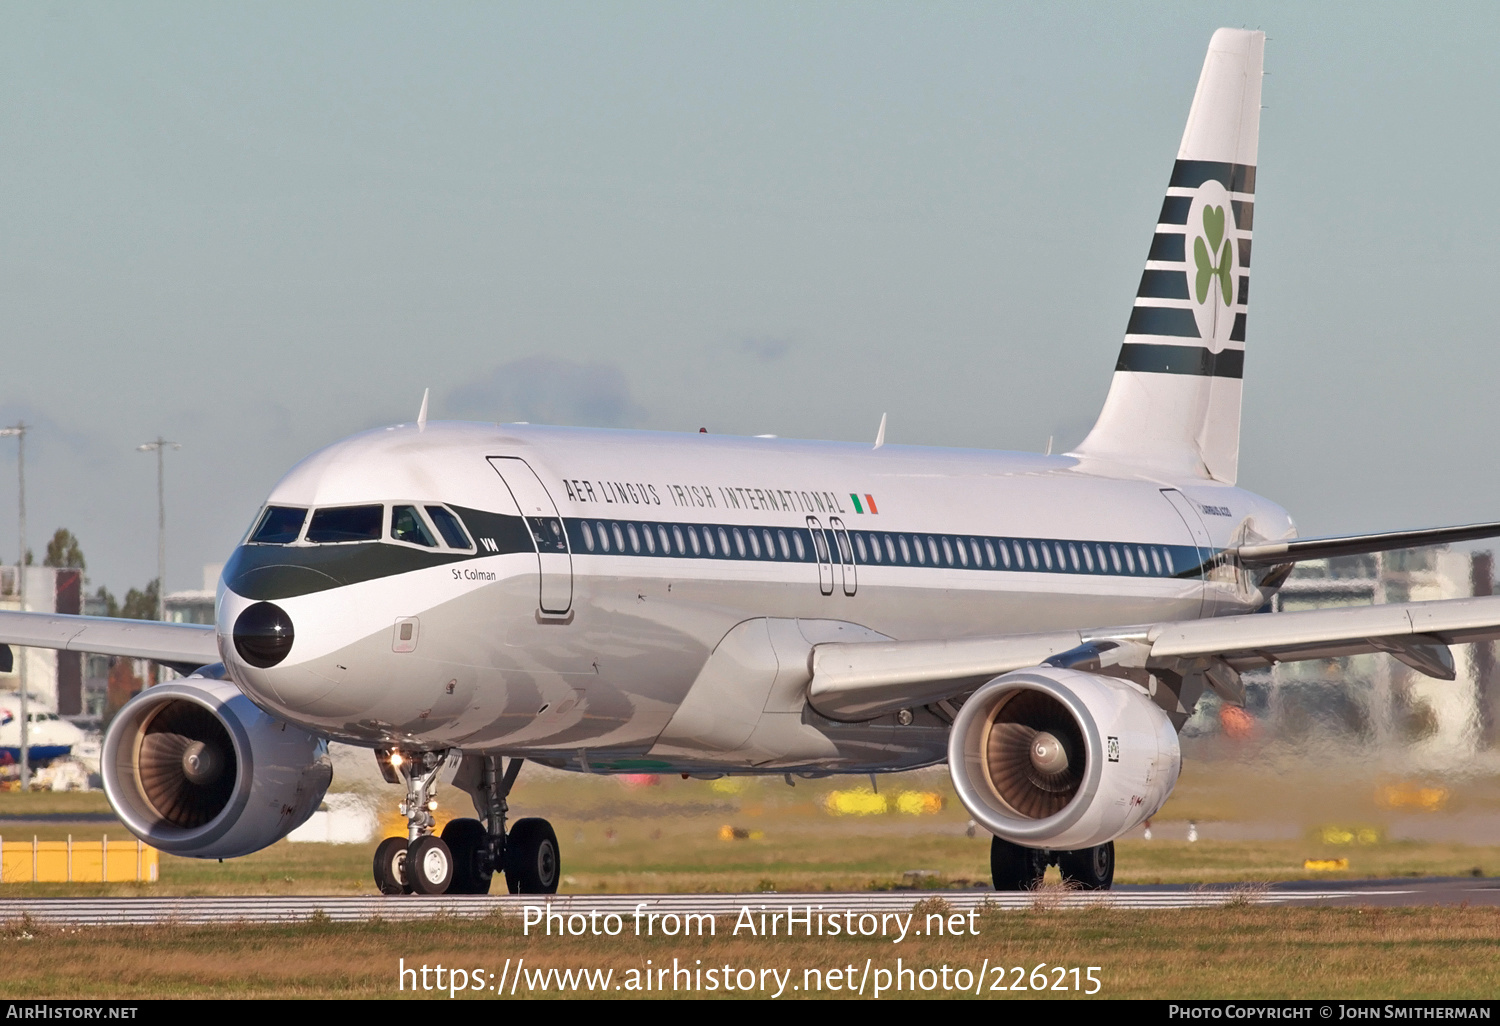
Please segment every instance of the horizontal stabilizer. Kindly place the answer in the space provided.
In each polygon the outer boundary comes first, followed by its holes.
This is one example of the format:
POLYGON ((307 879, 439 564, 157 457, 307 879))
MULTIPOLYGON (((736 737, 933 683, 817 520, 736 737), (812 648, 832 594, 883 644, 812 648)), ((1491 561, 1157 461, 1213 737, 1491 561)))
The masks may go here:
POLYGON ((1225 553, 1234 561, 1244 566, 1270 566, 1309 560, 1454 543, 1500 536, 1500 522, 1339 537, 1295 539, 1284 541, 1240 546, 1225 553))

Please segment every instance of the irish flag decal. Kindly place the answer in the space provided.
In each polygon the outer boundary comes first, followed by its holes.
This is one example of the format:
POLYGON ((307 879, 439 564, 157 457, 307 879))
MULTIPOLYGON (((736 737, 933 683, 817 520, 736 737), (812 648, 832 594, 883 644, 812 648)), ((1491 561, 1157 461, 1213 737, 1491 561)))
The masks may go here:
POLYGON ((878 514, 878 510, 873 496, 869 494, 865 494, 862 501, 861 496, 851 493, 850 497, 856 512, 862 514, 868 511, 870 514, 878 514))

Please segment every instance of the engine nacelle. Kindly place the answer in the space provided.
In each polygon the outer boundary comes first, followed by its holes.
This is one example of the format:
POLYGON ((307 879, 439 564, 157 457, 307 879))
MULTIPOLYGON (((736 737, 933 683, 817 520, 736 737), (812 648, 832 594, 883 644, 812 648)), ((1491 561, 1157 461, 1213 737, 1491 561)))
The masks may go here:
POLYGON ((1165 713, 1141 692, 1124 681, 1075 670, 1041 667, 1001 675, 980 688, 962 705, 949 738, 949 767, 958 796, 976 821, 1001 838, 1028 847, 1073 850, 1111 841, 1158 811, 1172 791, 1180 772, 1181 758, 1176 732, 1165 713))
POLYGON ((325 741, 263 713, 230 682, 194 676, 146 689, 120 710, 104 741, 101 762, 103 785, 114 810, 137 837, 162 851, 186 857, 221 858, 245 855, 274 843, 307 820, 318 807, 333 777, 325 741))

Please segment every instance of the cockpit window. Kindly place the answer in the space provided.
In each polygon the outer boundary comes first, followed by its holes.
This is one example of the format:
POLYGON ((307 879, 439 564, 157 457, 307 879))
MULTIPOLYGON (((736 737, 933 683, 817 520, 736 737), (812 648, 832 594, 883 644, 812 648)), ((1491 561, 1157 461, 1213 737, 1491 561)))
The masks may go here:
POLYGON ((391 517, 391 536, 394 541, 405 542, 433 548, 437 547, 437 542, 424 522, 415 506, 407 505, 392 506, 391 517))
POLYGON ((426 511, 440 532, 449 547, 457 549, 471 549, 473 545, 459 519, 447 508, 440 506, 426 506, 426 511))
POLYGON ((313 543, 326 543, 379 541, 382 537, 384 507, 379 505, 322 508, 314 512, 307 534, 307 541, 313 543))
POLYGON ((308 512, 301 508, 271 506, 267 508, 250 539, 251 543, 268 544, 289 544, 297 540, 308 512))

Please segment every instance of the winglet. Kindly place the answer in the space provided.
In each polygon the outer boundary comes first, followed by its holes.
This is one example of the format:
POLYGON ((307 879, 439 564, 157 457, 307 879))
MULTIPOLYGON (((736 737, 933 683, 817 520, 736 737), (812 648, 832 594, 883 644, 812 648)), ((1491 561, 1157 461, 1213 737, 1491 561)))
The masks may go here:
POLYGON ((419 432, 425 431, 425 427, 427 422, 429 394, 430 389, 424 389, 424 393, 417 419, 417 425, 419 432))
POLYGON ((887 415, 883 413, 879 426, 874 446, 874 449, 880 449, 885 443, 885 435, 886 431, 887 415))

